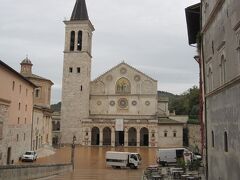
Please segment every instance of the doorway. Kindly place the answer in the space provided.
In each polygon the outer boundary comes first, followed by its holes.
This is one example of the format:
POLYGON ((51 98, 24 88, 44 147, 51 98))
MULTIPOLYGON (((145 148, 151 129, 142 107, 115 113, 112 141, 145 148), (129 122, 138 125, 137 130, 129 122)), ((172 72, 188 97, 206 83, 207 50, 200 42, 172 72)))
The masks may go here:
POLYGON ((115 146, 124 146, 124 131, 116 131, 115 134, 115 146))
POLYGON ((149 132, 147 128, 143 127, 140 131, 140 146, 149 146, 149 132))
POLYGON ((8 147, 7 154, 7 165, 9 165, 11 160, 11 147, 8 147))
POLYGON ((91 145, 99 145, 100 143, 100 131, 98 127, 93 127, 91 133, 91 145))

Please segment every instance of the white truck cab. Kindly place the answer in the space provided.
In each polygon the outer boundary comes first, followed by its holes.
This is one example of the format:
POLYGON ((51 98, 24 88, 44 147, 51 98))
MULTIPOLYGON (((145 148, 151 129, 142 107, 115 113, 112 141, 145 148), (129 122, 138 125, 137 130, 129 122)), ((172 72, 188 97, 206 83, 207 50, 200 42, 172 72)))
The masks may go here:
POLYGON ((112 166, 113 168, 122 167, 130 167, 132 169, 136 169, 141 163, 141 158, 140 154, 136 153, 128 152, 121 152, 111 151, 107 151, 106 154, 106 163, 108 166, 112 166))

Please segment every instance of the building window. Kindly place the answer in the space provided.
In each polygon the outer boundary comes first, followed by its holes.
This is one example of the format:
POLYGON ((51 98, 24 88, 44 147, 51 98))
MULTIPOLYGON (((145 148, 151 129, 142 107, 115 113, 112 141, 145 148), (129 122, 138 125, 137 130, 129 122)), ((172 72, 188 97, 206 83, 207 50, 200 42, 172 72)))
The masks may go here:
POLYGON ((48 88, 48 101, 50 104, 51 92, 51 88, 48 88))
POLYGON ((15 86, 15 81, 13 81, 12 85, 12 89, 14 92, 15 86))
POLYGON ((164 131, 164 137, 167 137, 167 131, 164 131))
POLYGON ((17 133, 17 143, 19 140, 19 135, 17 133))
POLYGON ((74 51, 75 37, 75 32, 73 31, 71 31, 70 40, 70 51, 74 51))
POLYGON ((83 90, 83 86, 81 84, 80 89, 81 92, 83 90))
POLYGON ((240 28, 239 28, 236 34, 237 38, 236 37, 237 43, 237 49, 236 47, 238 58, 238 62, 239 70, 240 72, 240 28))
POLYGON ((221 56, 220 69, 220 80, 222 86, 225 82, 226 78, 226 61, 224 55, 221 56))
POLYGON ((78 39, 77 50, 81 51, 82 49, 82 31, 79 31, 78 34, 78 39))
POLYGON ((176 137, 176 131, 173 131, 173 137, 176 137))
POLYGON ((80 67, 77 67, 77 73, 80 73, 80 67))
POLYGON ((18 104, 18 108, 20 111, 21 107, 21 103, 18 104))
POLYGON ((210 67, 208 70, 207 80, 208 78, 208 92, 211 92, 213 89, 213 79, 212 70, 210 67))
POLYGON ((212 40, 212 52, 214 55, 214 42, 212 40))
POLYGON ((21 93, 22 86, 20 84, 19 87, 19 93, 21 93))
POLYGON ((24 123, 26 124, 26 120, 27 121, 25 117, 24 123))
POLYGON ((25 105, 25 111, 27 111, 27 105, 25 105))
POLYGON ((155 136, 154 132, 153 134, 152 132, 152 138, 156 137, 155 136))
POLYGON ((86 132, 86 136, 88 136, 88 132, 86 132))
POLYGON ((40 97, 40 88, 36 88, 38 89, 35 89, 35 97, 38 97, 36 98, 40 97))
POLYGON ((73 68, 71 67, 69 67, 69 72, 72 73, 73 72, 73 68))
POLYGON ((20 117, 18 117, 18 124, 20 124, 20 117))
POLYGON ((215 140, 214 133, 212 130, 212 145, 213 149, 215 145, 215 140))
POLYGON ((224 133, 224 148, 225 152, 228 152, 228 136, 226 130, 224 133))

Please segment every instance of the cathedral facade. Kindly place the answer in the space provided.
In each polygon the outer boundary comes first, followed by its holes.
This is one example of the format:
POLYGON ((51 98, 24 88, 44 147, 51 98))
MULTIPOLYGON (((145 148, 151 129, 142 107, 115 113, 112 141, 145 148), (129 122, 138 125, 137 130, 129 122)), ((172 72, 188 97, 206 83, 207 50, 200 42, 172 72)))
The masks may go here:
POLYGON ((74 138, 77 144, 88 146, 127 146, 170 147, 182 147, 183 123, 169 119, 168 102, 167 98, 158 96, 157 85, 157 81, 147 75, 124 62, 120 63, 91 82, 91 57, 92 36, 94 28, 88 16, 85 0, 77 0, 70 21, 64 21, 66 26, 65 31, 65 42, 64 59, 62 93, 61 122, 61 144, 71 144, 74 138))

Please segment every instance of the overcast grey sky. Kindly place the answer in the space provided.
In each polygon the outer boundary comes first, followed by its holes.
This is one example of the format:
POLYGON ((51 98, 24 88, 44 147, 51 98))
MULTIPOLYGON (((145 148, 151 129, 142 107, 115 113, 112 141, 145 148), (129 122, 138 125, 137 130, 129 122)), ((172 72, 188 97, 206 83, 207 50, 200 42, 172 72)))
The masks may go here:
MULTIPOLYGON (((89 17, 96 30, 93 35, 92 79, 93 79, 124 60, 124 61, 157 80, 158 80, 158 89, 176 94, 180 94, 194 85, 198 85, 198 64, 194 61, 193 56, 196 55, 196 49, 188 45, 186 22, 184 8, 200 1, 198 0, 169 0, 165 1, 161 0, 86 0, 89 17)), ((54 83, 52 97, 52 102, 55 103, 61 100, 61 89, 64 41, 64 25, 62 21, 70 18, 75 2, 75 0, 43 0, 39 1, 31 0, 1 0, 0 11, 0 59, 18 71, 20 70, 20 62, 28 55, 33 64, 33 73, 51 79, 54 83)))

